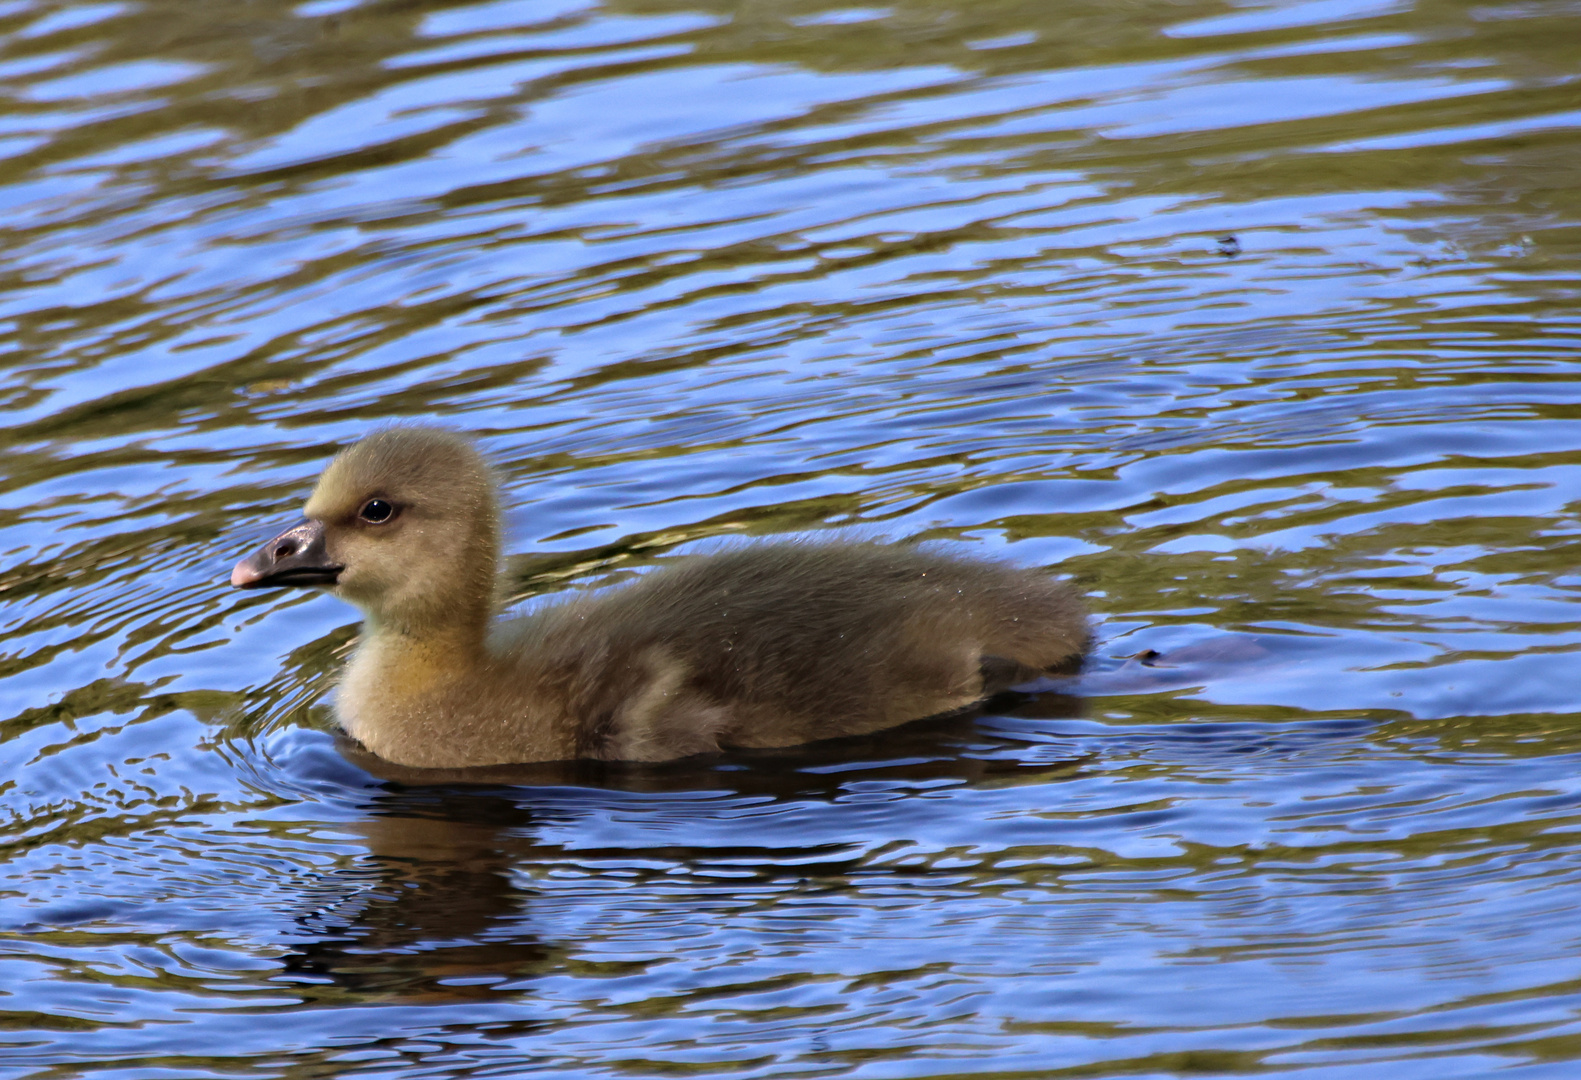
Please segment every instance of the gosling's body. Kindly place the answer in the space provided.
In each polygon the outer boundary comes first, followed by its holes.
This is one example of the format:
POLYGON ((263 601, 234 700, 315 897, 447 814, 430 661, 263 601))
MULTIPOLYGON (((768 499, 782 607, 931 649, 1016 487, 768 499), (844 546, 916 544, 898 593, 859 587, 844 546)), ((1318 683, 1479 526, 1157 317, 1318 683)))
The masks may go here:
POLYGON ((694 559, 607 594, 555 605, 528 617, 499 624, 479 645, 430 642, 402 634, 371 633, 358 648, 339 691, 338 710, 346 730, 379 756, 405 764, 431 766, 589 758, 655 762, 728 747, 774 747, 875 730, 969 706, 995 690, 1008 665, 991 661, 985 676, 983 656, 1002 657, 1027 677, 1081 653, 1084 621, 1067 592, 1048 580, 1002 568, 872 545, 772 545, 694 559))
POLYGON ((492 593, 498 550, 494 488, 476 451, 457 437, 423 428, 396 428, 371 436, 333 461, 307 505, 308 524, 287 532, 237 568, 232 581, 245 587, 278 583, 320 585, 364 608, 364 633, 337 692, 336 711, 346 730, 379 757, 413 767, 449 767, 587 758, 656 762, 731 747, 771 747, 868 732, 966 707, 1014 681, 1078 660, 1088 641, 1087 615, 1070 590, 1038 573, 904 548, 869 544, 764 544, 688 559, 623 588, 549 606, 523 618, 494 623, 492 593))

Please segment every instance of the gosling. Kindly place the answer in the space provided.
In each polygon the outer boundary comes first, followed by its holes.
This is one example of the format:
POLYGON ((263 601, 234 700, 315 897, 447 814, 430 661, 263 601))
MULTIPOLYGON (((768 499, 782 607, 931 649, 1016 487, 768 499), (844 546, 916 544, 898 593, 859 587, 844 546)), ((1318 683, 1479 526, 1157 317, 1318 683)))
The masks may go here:
POLYGON ((766 543, 684 560, 617 589, 549 605, 520 619, 494 619, 500 528, 495 485, 483 458, 463 437, 410 425, 377 432, 334 457, 304 508, 305 521, 281 533, 235 567, 230 584, 240 588, 284 586, 321 588, 362 609, 364 628, 336 693, 335 712, 346 731, 379 757, 405 766, 451 768, 584 758, 656 762, 729 748, 768 748, 878 731, 904 722, 962 710, 1017 682, 1079 661, 1090 639, 1087 614, 1073 591, 1039 573, 907 548, 866 543, 766 543))

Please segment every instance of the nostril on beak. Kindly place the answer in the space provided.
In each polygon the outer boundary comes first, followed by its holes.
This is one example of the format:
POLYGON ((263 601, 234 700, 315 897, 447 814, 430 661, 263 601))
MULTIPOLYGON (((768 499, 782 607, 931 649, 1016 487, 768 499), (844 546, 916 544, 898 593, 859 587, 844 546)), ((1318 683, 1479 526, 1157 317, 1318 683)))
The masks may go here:
POLYGON ((272 553, 273 560, 278 561, 296 554, 298 546, 294 540, 288 540, 282 542, 275 547, 272 553))

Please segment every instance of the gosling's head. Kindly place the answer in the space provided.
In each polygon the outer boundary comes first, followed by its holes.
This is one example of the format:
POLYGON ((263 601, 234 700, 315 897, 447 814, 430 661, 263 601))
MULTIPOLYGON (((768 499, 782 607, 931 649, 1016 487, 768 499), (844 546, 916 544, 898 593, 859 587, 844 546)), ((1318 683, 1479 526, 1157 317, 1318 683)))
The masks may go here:
POLYGON ((359 607, 379 625, 390 624, 407 631, 487 617, 496 572, 498 523, 493 481, 485 462, 468 441, 447 432, 416 426, 384 429, 343 451, 329 464, 304 508, 305 522, 285 531, 235 567, 230 581, 236 587, 321 586, 359 607))

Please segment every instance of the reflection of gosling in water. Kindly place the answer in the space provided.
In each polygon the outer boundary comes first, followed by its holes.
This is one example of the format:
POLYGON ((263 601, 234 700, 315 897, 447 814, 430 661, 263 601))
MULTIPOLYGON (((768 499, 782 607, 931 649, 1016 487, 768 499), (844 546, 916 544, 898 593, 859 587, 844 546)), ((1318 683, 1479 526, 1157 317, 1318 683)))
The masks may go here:
POLYGON ((377 432, 334 458, 305 507, 306 522, 281 534, 234 568, 236 587, 319 586, 358 606, 366 616, 362 637, 340 685, 336 709, 346 730, 382 758, 408 766, 449 767, 587 758, 656 762, 727 747, 774 747, 867 732, 964 708, 1017 681, 1079 658, 1089 640, 1085 610, 1069 589, 1035 572, 876 544, 771 543, 690 559, 607 593, 555 604, 522 618, 492 624, 499 527, 494 484, 481 457, 464 439, 428 428, 404 427, 377 432))

